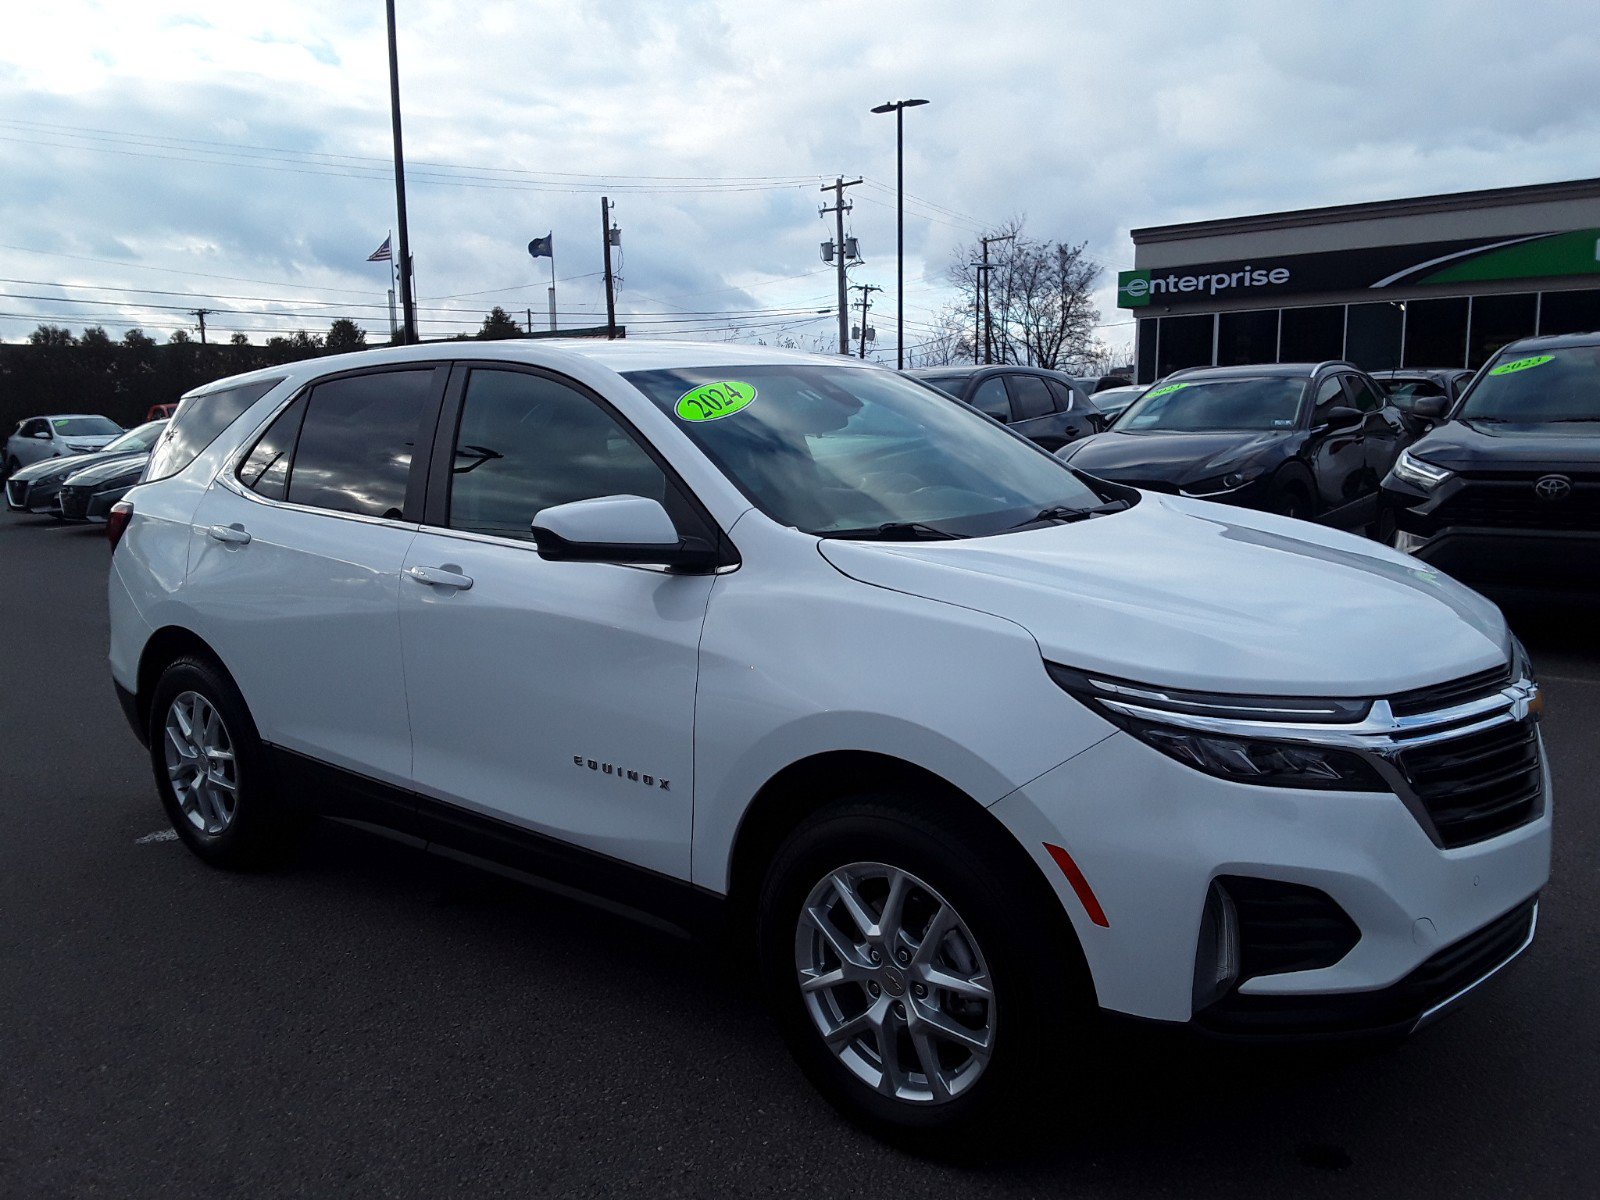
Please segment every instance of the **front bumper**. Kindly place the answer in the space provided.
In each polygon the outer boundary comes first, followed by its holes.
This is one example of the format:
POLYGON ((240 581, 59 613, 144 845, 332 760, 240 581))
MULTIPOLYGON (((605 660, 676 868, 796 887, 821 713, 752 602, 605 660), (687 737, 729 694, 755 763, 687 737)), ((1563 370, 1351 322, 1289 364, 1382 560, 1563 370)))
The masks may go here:
POLYGON ((60 485, 60 480, 44 481, 6 480, 5 492, 7 510, 39 513, 56 511, 56 500, 60 485))
POLYGON ((1562 527, 1561 512, 1552 504, 1546 525, 1516 517, 1519 523, 1486 525, 1462 523, 1451 518, 1452 502, 1467 486, 1467 481, 1453 478, 1433 493, 1425 494, 1405 483, 1396 483, 1392 475, 1384 484, 1382 499, 1394 516, 1400 548, 1453 577, 1476 584, 1509 586, 1548 585, 1589 586, 1600 584, 1600 529, 1562 527))
MULTIPOLYGON (((1243 785, 1200 774, 1120 732, 999 801, 992 810, 1034 856, 1074 923, 1102 1008, 1133 1016, 1248 1034, 1357 1033, 1412 1028, 1477 979, 1464 978, 1484 963, 1470 953, 1471 938, 1532 900, 1548 880, 1551 848, 1551 809, 1548 767, 1539 767, 1544 798, 1540 816, 1495 837, 1450 849, 1438 847, 1402 799, 1390 793, 1308 791, 1243 785), (1198 1014, 1195 1010, 1195 973, 1206 902, 1213 880, 1234 875, 1300 885, 1326 894, 1360 930, 1356 945, 1330 966, 1250 977, 1198 1014), (1044 844, 1065 847, 1098 899, 1107 924, 1095 924, 1044 844)), ((1503 965, 1504 958, 1482 967, 1485 975, 1503 965)))

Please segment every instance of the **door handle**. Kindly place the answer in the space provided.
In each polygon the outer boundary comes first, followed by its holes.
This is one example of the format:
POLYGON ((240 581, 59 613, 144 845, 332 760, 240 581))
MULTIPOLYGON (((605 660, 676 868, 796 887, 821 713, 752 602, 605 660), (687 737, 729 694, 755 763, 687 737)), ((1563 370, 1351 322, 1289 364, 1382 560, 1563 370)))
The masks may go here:
POLYGON ((251 536, 239 523, 230 526, 216 525, 211 526, 208 531, 208 536, 217 542, 234 545, 245 545, 251 541, 251 536))
POLYGON ((473 585, 473 578, 462 573, 454 564, 446 564, 441 567, 414 566, 407 568, 406 573, 414 582, 437 587, 448 587, 460 590, 469 590, 473 585))

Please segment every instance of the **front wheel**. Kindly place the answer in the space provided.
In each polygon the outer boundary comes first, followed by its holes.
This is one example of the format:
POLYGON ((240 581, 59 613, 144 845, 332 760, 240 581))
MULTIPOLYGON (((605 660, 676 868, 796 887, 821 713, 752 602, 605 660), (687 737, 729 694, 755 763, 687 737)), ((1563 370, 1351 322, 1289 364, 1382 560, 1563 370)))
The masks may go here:
POLYGON ((1094 1008, 1077 955, 1064 919, 1052 921, 1039 903, 1047 888, 1034 889, 984 838, 887 799, 860 798, 808 819, 783 845, 769 872, 761 903, 759 937, 765 989, 792 1052, 812 1083, 841 1111, 871 1129, 923 1149, 960 1150, 943 1138, 957 1131, 995 1133, 1039 1094, 1034 1086, 1069 1045, 1081 1044, 1094 1008))

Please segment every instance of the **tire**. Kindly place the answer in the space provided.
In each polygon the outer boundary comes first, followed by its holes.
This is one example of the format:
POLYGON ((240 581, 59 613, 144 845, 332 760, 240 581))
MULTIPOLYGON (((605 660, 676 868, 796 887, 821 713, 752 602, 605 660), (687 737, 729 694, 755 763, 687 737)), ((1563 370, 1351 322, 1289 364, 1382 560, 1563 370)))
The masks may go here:
POLYGON ((1071 1045, 1083 1050, 1096 1013, 1092 987, 1069 923, 1047 885, 1020 852, 1004 855, 997 834, 977 821, 955 821, 925 801, 914 808, 907 794, 883 792, 847 799, 807 818, 780 847, 768 871, 759 901, 757 934, 762 987, 790 1049, 806 1076, 838 1110, 873 1132, 910 1148, 949 1157, 982 1157, 1000 1134, 1014 1135, 1034 1124, 1042 1098, 1065 1090, 1045 1085, 1052 1067, 1071 1045), (847 890, 878 925, 866 933, 848 917, 847 890), (898 1071, 884 1070, 884 1046, 873 1020, 881 1021, 898 1071), (897 885, 903 921, 885 920, 897 885), (954 915, 942 919, 935 949, 927 949, 936 914, 954 915), (802 978, 838 981, 806 992, 802 978), (936 986, 940 979, 961 985, 965 995, 936 986))
POLYGON ((1393 510, 1380 500, 1375 520, 1367 527, 1367 536, 1385 546, 1393 546, 1398 530, 1393 510))
POLYGON ((1275 492, 1269 503, 1269 511, 1295 519, 1309 520, 1311 515, 1310 503, 1305 493, 1297 485, 1288 485, 1275 492))
POLYGON ((265 751, 241 694, 214 662, 198 656, 184 656, 167 665, 152 692, 149 723, 150 757, 157 790, 173 828, 191 852, 213 866, 236 869, 263 866, 278 861, 292 844, 303 822, 300 814, 282 803, 274 788, 265 751))

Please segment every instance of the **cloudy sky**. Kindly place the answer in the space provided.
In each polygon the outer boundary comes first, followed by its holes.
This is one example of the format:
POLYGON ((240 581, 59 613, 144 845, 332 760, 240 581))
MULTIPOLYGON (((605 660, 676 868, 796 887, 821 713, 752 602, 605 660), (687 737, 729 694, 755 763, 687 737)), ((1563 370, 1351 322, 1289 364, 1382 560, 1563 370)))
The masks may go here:
MULTIPOLYGON (((893 356, 895 119, 867 112, 885 99, 926 96, 931 105, 906 113, 906 343, 920 343, 953 293, 944 278, 957 249, 1014 215, 1037 237, 1082 242, 1104 267, 1101 337, 1119 347, 1132 337, 1114 306, 1114 270, 1132 265, 1129 228, 1172 221, 1600 175, 1600 28, 1588 3, 1532 0, 1512 6, 1459 0, 1230 4, 816 0, 397 1, 411 235, 424 336, 475 330, 490 304, 544 320, 549 264, 526 256, 527 239, 554 230, 561 323, 602 322, 599 196, 611 197, 622 232, 620 311, 631 331, 812 342, 830 334, 834 279, 820 259, 822 182, 862 176, 847 223, 867 259, 850 281, 884 286, 871 320, 893 356)), ((205 306, 210 332, 321 332, 339 315, 387 336, 386 267, 364 261, 395 224, 382 0, 181 3, 176 0, 55 0, 8 9, 0 56, 0 340, 19 341, 41 321, 167 335, 205 306)))

